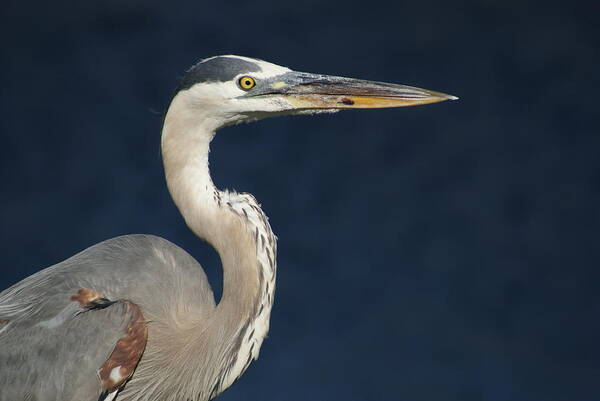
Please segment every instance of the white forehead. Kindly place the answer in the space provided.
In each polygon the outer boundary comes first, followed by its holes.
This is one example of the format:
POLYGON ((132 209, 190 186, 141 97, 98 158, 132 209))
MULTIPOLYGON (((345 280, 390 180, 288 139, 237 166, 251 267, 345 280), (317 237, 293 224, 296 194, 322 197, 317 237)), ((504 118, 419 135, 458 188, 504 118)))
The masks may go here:
POLYGON ((250 72, 249 74, 257 78, 263 78, 261 79, 269 78, 280 75, 287 72, 291 71, 289 68, 285 67, 258 59, 248 57, 233 55, 221 55, 204 59, 203 62, 219 57, 235 58, 238 59, 253 63, 259 66, 261 70, 260 72, 250 72))

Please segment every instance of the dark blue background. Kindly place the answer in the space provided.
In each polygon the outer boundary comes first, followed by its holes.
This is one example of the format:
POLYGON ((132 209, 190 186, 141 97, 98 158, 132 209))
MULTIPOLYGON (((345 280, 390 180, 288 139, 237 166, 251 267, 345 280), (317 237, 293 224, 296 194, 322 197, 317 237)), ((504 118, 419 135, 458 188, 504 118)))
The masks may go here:
POLYGON ((460 101, 407 109, 346 112, 326 116, 281 118, 222 130, 214 141, 211 164, 216 185, 255 193, 280 239, 278 290, 271 331, 260 358, 221 400, 393 400, 422 401, 519 400, 600 400, 599 314, 600 134, 598 127, 599 6, 594 2, 493 0, 483 1, 329 1, 265 2, 111 0, 98 2, 3 2, 0 29, 0 182, 1 288, 99 241, 126 233, 157 233, 185 248, 201 261, 218 288, 220 277, 217 256, 188 231, 166 192, 159 153, 161 116, 183 71, 201 57, 231 53, 257 57, 299 70, 403 83, 459 95, 460 101))

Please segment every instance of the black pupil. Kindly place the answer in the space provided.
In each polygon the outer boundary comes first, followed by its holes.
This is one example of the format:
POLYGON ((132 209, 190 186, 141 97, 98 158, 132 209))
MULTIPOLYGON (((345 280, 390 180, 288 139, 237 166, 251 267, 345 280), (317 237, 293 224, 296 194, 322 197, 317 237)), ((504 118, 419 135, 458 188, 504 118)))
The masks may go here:
POLYGON ((251 85, 251 81, 250 80, 246 80, 245 83, 246 86, 250 86, 251 85))

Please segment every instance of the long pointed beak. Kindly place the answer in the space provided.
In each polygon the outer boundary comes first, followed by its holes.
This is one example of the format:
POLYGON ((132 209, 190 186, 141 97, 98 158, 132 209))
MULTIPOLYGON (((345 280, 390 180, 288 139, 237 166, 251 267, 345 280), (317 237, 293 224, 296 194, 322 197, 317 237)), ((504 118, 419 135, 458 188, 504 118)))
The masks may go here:
POLYGON ((289 72, 268 83, 269 88, 263 88, 263 95, 281 95, 296 109, 325 109, 380 108, 401 107, 426 104, 459 99, 454 96, 429 90, 402 85, 333 76, 296 72, 289 72))

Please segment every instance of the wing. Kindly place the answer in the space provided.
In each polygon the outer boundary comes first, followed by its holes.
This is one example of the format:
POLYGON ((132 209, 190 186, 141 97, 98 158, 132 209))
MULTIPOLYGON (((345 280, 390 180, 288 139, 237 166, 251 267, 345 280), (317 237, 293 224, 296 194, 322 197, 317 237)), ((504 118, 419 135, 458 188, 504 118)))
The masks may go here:
POLYGON ((190 255, 175 245, 158 237, 142 235, 130 235, 112 239, 93 246, 65 261, 36 273, 0 293, 0 400, 23 401, 96 401, 100 396, 110 401, 132 373, 143 350, 145 331, 145 319, 167 327, 176 327, 180 315, 208 316, 215 307, 214 297, 202 268, 190 255))
POLYGON ((34 322, 19 319, 15 315, 13 321, 5 318, 0 336, 0 400, 112 400, 133 373, 143 353, 147 338, 147 326, 139 307, 128 301, 114 301, 104 298, 102 294, 90 289, 81 289, 69 297, 62 310, 51 318, 34 322))
POLYGON ((162 238, 144 235, 128 235, 99 243, 60 263, 32 275, 0 293, 0 401, 82 401, 111 400, 131 375, 143 351, 146 330, 145 319, 167 327, 177 327, 179 315, 193 315, 198 319, 211 313, 215 306, 213 294, 201 266, 185 251, 162 238))

